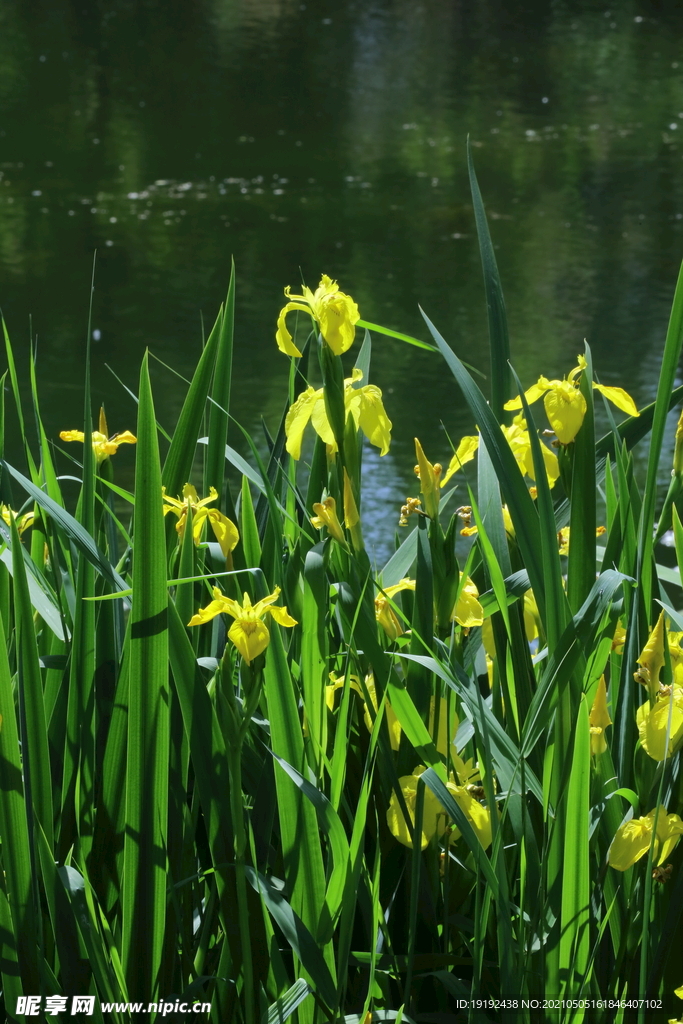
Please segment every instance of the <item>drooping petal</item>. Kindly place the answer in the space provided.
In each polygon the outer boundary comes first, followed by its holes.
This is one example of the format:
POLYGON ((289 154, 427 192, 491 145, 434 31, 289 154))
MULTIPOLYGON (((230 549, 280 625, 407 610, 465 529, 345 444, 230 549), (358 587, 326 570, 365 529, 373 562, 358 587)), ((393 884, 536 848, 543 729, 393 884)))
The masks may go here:
POLYGON ((324 399, 322 388, 319 393, 319 399, 312 409, 311 422, 314 429, 321 438, 325 444, 335 451, 337 450, 337 446, 333 431, 328 419, 324 399))
POLYGON ((309 307, 298 302, 287 302, 280 312, 278 317, 276 335, 276 342, 280 351, 290 356, 301 357, 302 354, 294 343, 291 334, 286 326, 286 316, 288 312, 295 310, 301 311, 310 315, 312 311, 309 307))
POLYGON ((236 619, 228 632, 228 637, 248 664, 264 651, 268 645, 270 637, 269 631, 264 622, 260 619, 247 620, 243 619, 236 619))
POLYGON ((482 625, 484 620, 483 608, 478 600, 478 589, 472 580, 468 578, 460 591, 452 616, 457 623, 465 628, 470 628, 482 625))
POLYGON ((297 461, 300 457, 304 431, 312 415, 313 410, 323 394, 322 389, 317 391, 310 385, 298 398, 290 408, 285 419, 286 447, 289 454, 297 461))
POLYGON ((384 455, 389 451, 392 425, 383 406, 381 390, 374 385, 367 385, 363 387, 347 389, 345 393, 346 408, 353 416, 357 426, 361 429, 371 443, 380 449, 380 456, 384 455))
POLYGON ((631 416, 636 417, 640 415, 634 401, 631 397, 624 389, 617 387, 608 387, 593 382, 593 388, 602 394, 613 404, 619 409, 631 416))
POLYGON ((654 810, 649 815, 628 821, 618 829, 609 851, 609 864, 617 870, 624 872, 648 852, 651 844, 654 810))
MULTIPOLYGON (((662 846, 657 864, 661 864, 665 862, 677 844, 683 832, 683 821, 678 814, 671 814, 666 816, 665 828, 661 834, 658 820, 658 835, 661 835, 662 841, 662 846)), ((663 816, 660 811, 660 818, 663 816)))
POLYGON ((83 442, 85 436, 83 432, 79 430, 69 430, 65 431, 61 431, 59 435, 60 439, 67 441, 78 441, 83 442))
POLYGON ((478 434, 475 436, 466 436, 461 439, 455 453, 451 459, 446 473, 442 479, 440 486, 443 488, 453 475, 456 472, 464 465, 473 459, 478 448, 480 439, 478 434))
POLYGON ((638 708, 636 718, 641 744, 648 755, 657 761, 662 761, 677 751, 683 742, 683 689, 675 685, 669 692, 664 691, 658 695, 653 706, 649 700, 638 708), (669 726, 669 718, 671 718, 668 752, 666 744, 666 737, 669 726))
POLYGON ((449 791, 467 817, 483 848, 486 849, 491 845, 492 835, 491 817, 489 809, 483 806, 465 787, 448 785, 449 791))
MULTIPOLYGON (((447 827, 447 817, 440 803, 430 789, 425 786, 422 820, 422 830, 420 838, 420 846, 423 851, 434 836, 442 834, 447 827)), ((392 793, 390 804, 387 814, 387 823, 390 830, 397 840, 409 848, 413 847, 408 826, 400 807, 396 794, 392 793)), ((425 769, 421 765, 412 775, 399 778, 399 783, 412 824, 414 825, 417 800, 417 791, 419 776, 425 769)))
POLYGON ((573 441, 581 426, 586 412, 586 401, 580 390, 568 381, 557 381, 547 392, 544 399, 544 405, 548 419, 560 442, 565 445, 573 441))
POLYGON ((217 541, 225 558, 233 551, 239 541, 239 533, 235 524, 218 510, 214 509, 210 510, 200 510, 205 512, 217 541))

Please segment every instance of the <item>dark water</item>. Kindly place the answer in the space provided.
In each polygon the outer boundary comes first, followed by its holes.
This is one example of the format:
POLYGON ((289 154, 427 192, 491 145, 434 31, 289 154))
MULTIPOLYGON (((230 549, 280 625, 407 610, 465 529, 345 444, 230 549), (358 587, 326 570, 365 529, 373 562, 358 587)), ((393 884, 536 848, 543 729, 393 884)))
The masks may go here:
MULTIPOLYGON (((105 3, 7 0, 0 7, 0 302, 23 368, 31 330, 37 339, 44 419, 51 434, 81 424, 81 388, 92 253, 98 251, 94 314, 95 400, 106 399, 111 430, 134 426, 134 404, 104 366, 106 362, 133 390, 145 346, 181 373, 190 373, 201 347, 201 317, 211 322, 227 287, 231 254, 237 265, 236 384, 233 413, 252 430, 262 414, 274 426, 281 415, 288 362, 274 347, 274 326, 284 287, 328 273, 354 296, 365 319, 425 337, 419 302, 462 357, 486 371, 486 322, 464 154, 468 132, 491 221, 510 319, 513 359, 523 382, 566 374, 587 338, 602 382, 626 386, 640 404, 651 400, 683 239, 683 7, 675 2, 445 2, 441 0, 365 0, 340 4, 319 0, 109 0, 105 3)), ((439 357, 378 337, 373 352, 373 378, 383 389, 396 440, 386 458, 369 455, 369 527, 389 541, 404 494, 414 492, 412 438, 419 435, 430 459, 447 461, 449 450, 441 422, 453 437, 473 428, 439 357)), ((153 372, 159 419, 171 427, 183 394, 176 379, 160 366, 153 372)), ((116 461, 125 476, 134 456, 123 448, 116 461)))

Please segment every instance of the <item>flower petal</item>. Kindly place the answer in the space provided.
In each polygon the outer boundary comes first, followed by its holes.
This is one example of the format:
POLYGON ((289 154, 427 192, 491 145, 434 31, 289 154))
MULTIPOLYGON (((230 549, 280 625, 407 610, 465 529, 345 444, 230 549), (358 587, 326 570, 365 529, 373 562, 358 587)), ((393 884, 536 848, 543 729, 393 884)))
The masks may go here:
POLYGON ((269 642, 270 636, 268 628, 261 619, 249 620, 236 619, 228 633, 229 638, 248 664, 264 651, 269 642))
MULTIPOLYGON (((551 381, 541 376, 536 384, 531 386, 524 394, 528 405, 533 403, 543 396, 547 390, 555 384, 561 383, 557 381, 551 381)), ((504 410, 517 410, 522 408, 522 403, 521 396, 518 396, 505 403, 504 410)))
POLYGON ((450 461, 447 471, 441 481, 441 487, 443 488, 453 475, 456 472, 465 464, 473 459, 478 448, 480 440, 479 435, 474 436, 466 436, 461 439, 457 449, 450 461))
POLYGON ((233 551, 239 541, 239 533, 234 523, 217 509, 206 510, 201 508, 200 512, 205 512, 217 541, 225 558, 233 551))
POLYGON ((301 311, 310 315, 312 311, 309 307, 297 302, 288 302, 281 310, 278 317, 276 335, 276 342, 280 351, 290 356, 301 357, 302 354, 293 342, 292 337, 286 326, 286 316, 288 312, 295 310, 301 311))
POLYGON ((297 399, 290 408, 285 419, 286 447, 289 454, 296 460, 300 459, 303 434, 316 405, 323 397, 323 390, 316 391, 313 387, 309 386, 297 399))
POLYGON ((631 397, 624 389, 617 387, 608 387, 593 382, 593 388, 602 394, 619 409, 631 416, 640 416, 634 401, 631 397))
POLYGON ((193 626, 202 624, 208 622, 218 615, 227 611, 225 600, 221 598, 213 601, 205 608, 199 610, 192 618, 187 626, 193 626))
POLYGON ((382 402, 382 391, 374 385, 367 385, 361 388, 347 390, 347 411, 351 412, 357 424, 371 443, 380 449, 380 456, 384 455, 389 451, 392 425, 388 418, 382 402))
POLYGON ((581 426, 586 412, 586 401, 581 391, 568 381, 555 382, 552 388, 545 394, 544 405, 548 419, 560 442, 565 445, 573 441, 581 426))

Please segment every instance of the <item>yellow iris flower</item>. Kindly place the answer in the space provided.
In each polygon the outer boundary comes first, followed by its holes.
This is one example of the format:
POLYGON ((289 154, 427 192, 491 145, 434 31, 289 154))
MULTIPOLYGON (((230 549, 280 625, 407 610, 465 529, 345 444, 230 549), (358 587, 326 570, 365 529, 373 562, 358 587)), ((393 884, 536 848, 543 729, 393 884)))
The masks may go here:
POLYGON ((195 544, 199 545, 205 522, 208 520, 225 558, 233 551, 239 540, 239 533, 234 523, 217 509, 207 509, 206 505, 218 499, 218 492, 212 486, 208 497, 200 499, 194 486, 187 482, 183 489, 183 499, 168 497, 162 487, 164 516, 170 511, 179 518, 175 528, 181 541, 184 535, 188 512, 191 508, 193 517, 192 524, 192 531, 195 544))
MULTIPOLYGON (((464 785, 456 785, 452 775, 447 784, 448 790, 469 820, 483 848, 487 849, 491 842, 491 823, 489 810, 479 803, 464 785)), ((449 819, 440 802, 428 787, 424 787, 424 798, 420 846, 423 851, 434 837, 441 837, 449 827, 449 819)), ((387 823, 390 830, 397 840, 409 848, 413 847, 408 826, 395 793, 393 793, 387 813, 387 823)), ((420 777, 426 769, 424 765, 415 768, 412 774, 399 778, 399 783, 413 826, 417 801, 417 789, 420 777)), ((459 835, 458 829, 452 829, 452 839, 459 835)))
POLYGON ((277 586, 272 594, 252 605, 248 594, 244 592, 244 599, 242 604, 223 595, 219 588, 213 587, 214 599, 207 607, 198 611, 189 622, 188 627, 205 623, 222 613, 226 613, 235 619, 228 633, 228 637, 248 664, 266 649, 270 639, 270 633, 263 619, 269 613, 281 626, 292 627, 298 623, 289 615, 285 606, 273 606, 278 597, 281 589, 277 586))
POLYGON ((5 523, 9 526, 14 519, 20 537, 25 530, 32 526, 35 517, 33 511, 24 514, 20 516, 8 506, 3 504, 0 507, 0 513, 5 523))
POLYGON ((465 628, 470 628, 483 625, 484 619, 483 609, 478 599, 479 593, 475 583, 468 577, 461 588, 451 616, 451 621, 455 621, 465 628))
MULTIPOLYGON (((357 429, 361 429, 371 443, 380 449, 380 455, 385 455, 389 450, 392 425, 388 418, 382 402, 382 391, 373 385, 354 387, 363 377, 362 371, 355 367, 351 377, 346 379, 344 397, 346 417, 352 416, 357 429)), ((331 451, 336 451, 337 447, 333 432, 326 415, 323 389, 316 390, 310 385, 289 409, 285 420, 286 444, 287 451, 297 461, 300 457, 304 431, 310 420, 316 432, 329 447, 331 451)))
MULTIPOLYGON (((558 538, 559 554, 562 556, 568 556, 569 552, 570 536, 570 527, 562 527, 558 532, 558 538)), ((596 527, 596 539, 606 533, 606 527, 602 526, 596 527)))
POLYGON ((612 724, 607 705, 607 695, 604 674, 599 680, 595 698, 589 716, 591 751, 593 755, 604 754, 608 750, 605 736, 605 728, 612 724))
MULTIPOLYGON (((102 431, 92 431, 91 435, 93 450, 97 463, 100 464, 107 459, 110 455, 115 454, 121 444, 135 444, 138 439, 128 430, 108 438, 102 431)), ((84 442, 85 432, 78 430, 60 431, 60 439, 67 442, 75 441, 84 442)))
MULTIPOLYGON (((579 378, 587 364, 584 356, 578 355, 578 364, 567 376, 565 380, 549 380, 543 376, 539 377, 538 382, 525 392, 526 401, 530 405, 544 395, 544 405, 548 419, 561 444, 566 445, 573 441, 581 426, 586 412, 586 401, 579 388, 579 378)), ((631 416, 638 416, 639 412, 633 400, 623 388, 603 386, 593 382, 592 387, 601 393, 620 410, 631 416)), ((507 402, 504 407, 507 410, 517 410, 522 408, 521 396, 507 402)))
POLYGON ((662 687, 656 697, 654 703, 647 701, 637 709, 636 717, 641 744, 648 755, 657 761, 665 760, 678 750, 683 742, 683 687, 676 685, 670 687, 662 687), (671 720, 668 749, 666 749, 666 738, 670 716, 671 720))
POLYGON ((287 355, 298 357, 302 354, 293 342, 292 337, 286 326, 286 314, 296 310, 312 315, 318 325, 322 337, 336 355, 340 355, 348 350, 354 342, 355 326, 360 317, 357 305, 351 297, 340 291, 337 282, 332 280, 326 275, 322 275, 320 283, 315 292, 304 286, 302 295, 292 295, 289 287, 285 287, 285 296, 289 300, 279 313, 277 325, 276 340, 279 349, 287 355))
POLYGON ((375 610, 376 618, 390 639, 394 640, 403 634, 403 627, 395 612, 391 607, 387 599, 393 599, 396 594, 405 590, 415 591, 416 581, 404 577, 396 584, 387 587, 375 597, 375 610))
MULTIPOLYGON (((625 871, 648 853, 651 843, 656 812, 654 808, 646 816, 628 821, 618 829, 609 851, 609 864, 617 870, 625 871)), ((683 822, 677 814, 667 815, 666 807, 660 806, 657 818, 657 825, 653 856, 654 862, 659 866, 666 860, 676 845, 683 831, 683 822)))
MULTIPOLYGON (((501 429, 523 474, 535 481, 535 475, 531 445, 525 419, 519 414, 510 426, 503 425, 501 429)), ((481 438, 477 435, 462 438, 451 460, 441 483, 442 488, 461 467, 474 458, 481 438)), ((557 457, 551 449, 541 442, 541 449, 549 485, 552 489, 559 476, 559 465, 557 457)))

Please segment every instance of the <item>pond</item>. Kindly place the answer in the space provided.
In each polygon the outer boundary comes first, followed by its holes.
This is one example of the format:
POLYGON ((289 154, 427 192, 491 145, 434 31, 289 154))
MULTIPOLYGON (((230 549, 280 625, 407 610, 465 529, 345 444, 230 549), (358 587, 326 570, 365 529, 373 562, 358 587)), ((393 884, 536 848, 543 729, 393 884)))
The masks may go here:
MULTIPOLYGON (((628 388, 639 405, 652 399, 675 279, 683 250, 683 7, 653 3, 540 2, 385 0, 339 3, 291 0, 111 0, 105 5, 46 0, 27 6, 14 0, 0 7, 0 302, 25 378, 30 337, 36 341, 43 416, 50 436, 80 424, 91 261, 98 250, 93 315, 94 401, 105 400, 112 431, 134 426, 135 405, 109 368, 133 391, 144 347, 179 373, 189 375, 227 287, 232 255, 237 267, 237 319, 233 415, 251 432, 278 425, 289 363, 275 348, 274 327, 285 285, 315 284, 326 272, 357 300, 362 318, 427 339, 419 303, 461 357, 487 373, 487 333, 482 281, 467 176, 465 143, 469 134, 505 289, 514 365, 524 384, 567 373, 587 338, 600 380, 628 388)), ((430 460, 449 461, 449 442, 474 428, 440 357, 379 336, 373 343, 372 380, 382 388, 395 436, 389 455, 367 454, 373 497, 363 512, 379 558, 387 556, 404 496, 415 493, 413 437, 419 436, 430 460)), ((172 426, 183 395, 182 381, 155 362, 154 383, 159 421, 172 426)), ((121 451, 116 461, 125 480, 134 454, 121 451)))

